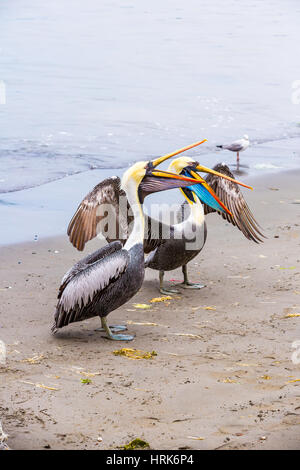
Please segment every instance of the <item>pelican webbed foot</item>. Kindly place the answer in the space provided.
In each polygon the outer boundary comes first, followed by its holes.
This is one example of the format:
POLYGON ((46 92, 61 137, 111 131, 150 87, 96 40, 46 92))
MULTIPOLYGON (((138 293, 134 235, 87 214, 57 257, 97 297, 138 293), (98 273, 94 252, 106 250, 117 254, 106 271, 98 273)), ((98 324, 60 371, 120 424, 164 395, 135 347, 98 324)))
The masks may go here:
POLYGON ((180 294, 180 291, 176 289, 172 289, 160 288, 159 290, 161 294, 165 295, 169 295, 180 294))
POLYGON ((134 338, 135 337, 131 335, 117 334, 112 334, 112 332, 110 336, 108 336, 109 339, 117 341, 132 341, 134 338))
MULTIPOLYGON (((116 333, 120 331, 124 331, 128 329, 127 328, 125 325, 110 325, 109 328, 112 333, 116 333)), ((104 328, 100 327, 98 328, 96 328, 95 331, 106 332, 106 330, 104 328)))
POLYGON ((163 287, 163 283, 164 271, 159 271, 159 276, 160 286, 159 290, 161 294, 166 295, 179 294, 180 292, 176 289, 168 289, 163 287))
POLYGON ((198 283, 193 283, 188 280, 187 267, 187 265, 183 265, 182 267, 182 271, 184 276, 184 281, 180 284, 180 287, 190 289, 200 289, 206 287, 205 285, 198 283))
MULTIPOLYGON (((106 333, 108 339, 114 340, 117 341, 130 341, 134 339, 134 336, 130 335, 119 334, 115 334, 113 333, 108 325, 105 317, 101 317, 101 323, 103 331, 106 333)), ((125 326, 121 325, 116 325, 117 329, 113 330, 116 331, 123 331, 127 329, 125 326)))
POLYGON ((193 283, 189 281, 187 282, 183 282, 180 284, 179 285, 180 287, 188 289, 201 289, 207 286, 204 285, 199 283, 193 283))

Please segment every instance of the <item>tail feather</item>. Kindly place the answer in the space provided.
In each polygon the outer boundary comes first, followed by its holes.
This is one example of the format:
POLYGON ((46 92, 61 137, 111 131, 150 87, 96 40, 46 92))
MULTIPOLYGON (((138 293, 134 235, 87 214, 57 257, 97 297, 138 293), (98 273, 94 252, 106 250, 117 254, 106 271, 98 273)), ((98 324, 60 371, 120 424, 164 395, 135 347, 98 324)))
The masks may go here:
POLYGON ((57 332, 58 330, 56 323, 57 322, 54 322, 51 328, 51 331, 54 336, 57 332))

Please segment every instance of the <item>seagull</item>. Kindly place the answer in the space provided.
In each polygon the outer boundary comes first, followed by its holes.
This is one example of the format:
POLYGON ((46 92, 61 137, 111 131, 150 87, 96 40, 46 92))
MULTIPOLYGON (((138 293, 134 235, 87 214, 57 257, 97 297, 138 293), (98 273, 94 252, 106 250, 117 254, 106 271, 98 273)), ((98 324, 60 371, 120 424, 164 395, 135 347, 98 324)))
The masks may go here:
POLYGON ((226 149, 237 153, 237 170, 239 170, 239 153, 245 150, 249 147, 250 143, 248 135, 245 134, 242 138, 233 142, 229 144, 219 145, 216 146, 219 148, 226 149))

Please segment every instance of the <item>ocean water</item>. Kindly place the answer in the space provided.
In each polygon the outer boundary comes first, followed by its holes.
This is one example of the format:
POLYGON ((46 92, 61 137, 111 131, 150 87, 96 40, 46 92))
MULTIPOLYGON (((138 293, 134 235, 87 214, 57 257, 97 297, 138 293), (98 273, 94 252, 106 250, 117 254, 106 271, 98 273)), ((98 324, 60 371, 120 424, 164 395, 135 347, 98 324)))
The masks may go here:
MULTIPOLYGON (((47 191, 49 207, 56 201, 57 193, 63 201, 67 190, 72 193, 72 175, 78 175, 77 185, 82 185, 82 197, 86 191, 84 182, 91 178, 91 188, 97 175, 116 173, 136 161, 163 154, 207 137, 208 143, 189 153, 209 167, 222 160, 233 165, 236 158, 229 151, 216 151, 216 144, 227 143, 248 133, 252 145, 240 156, 245 173, 252 174, 300 167, 300 102, 296 97, 300 70, 299 38, 300 4, 298 0, 250 0, 246 2, 214 0, 151 0, 54 0, 50 2, 11 0, 0 2, 0 209, 9 215, 19 203, 22 211, 31 210, 25 190, 32 189, 37 201, 47 191), (57 181, 55 197, 45 184, 57 181)), ((74 203, 71 198, 65 209, 71 211, 78 203, 74 192, 74 203)))

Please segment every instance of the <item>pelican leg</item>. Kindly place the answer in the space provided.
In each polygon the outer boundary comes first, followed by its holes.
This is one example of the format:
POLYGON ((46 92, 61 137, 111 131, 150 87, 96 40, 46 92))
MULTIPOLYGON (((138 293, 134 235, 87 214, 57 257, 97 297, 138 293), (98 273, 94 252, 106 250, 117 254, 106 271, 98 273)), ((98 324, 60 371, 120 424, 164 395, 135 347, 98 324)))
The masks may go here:
POLYGON ((130 335, 117 334, 113 334, 110 328, 107 324, 106 317, 101 317, 101 324, 103 329, 106 333, 108 338, 112 340, 126 341, 130 341, 134 339, 134 336, 130 335))
POLYGON ((185 288, 196 289, 200 289, 205 287, 206 286, 198 283, 193 283, 188 280, 187 267, 187 265, 183 265, 182 268, 184 279, 183 283, 180 284, 181 287, 185 288))
MULTIPOLYGON (((119 331, 123 331, 127 330, 127 326, 123 325, 109 325, 109 327, 112 333, 119 332, 119 331)), ((100 329, 100 327, 93 330, 96 331, 104 332, 106 331, 105 329, 101 327, 100 329)))
POLYGON ((179 294, 179 291, 175 289, 167 289, 163 288, 163 283, 164 271, 159 271, 159 275, 160 289, 159 287, 160 293, 167 295, 178 294, 179 294))

